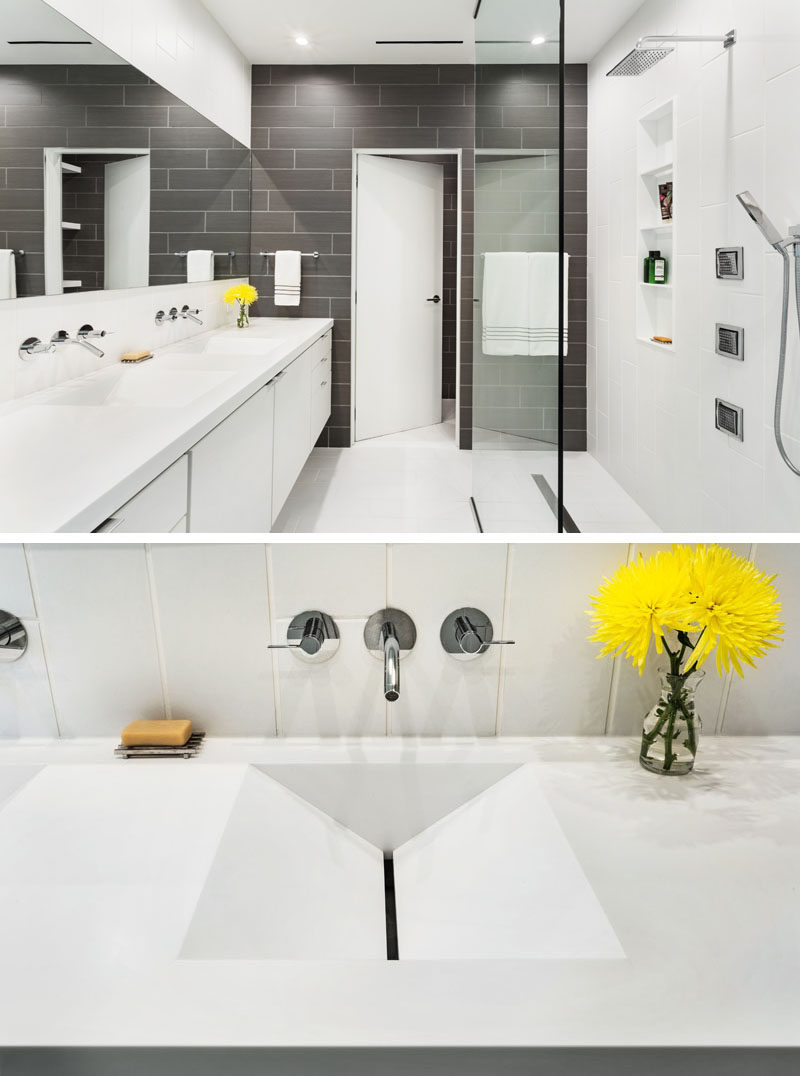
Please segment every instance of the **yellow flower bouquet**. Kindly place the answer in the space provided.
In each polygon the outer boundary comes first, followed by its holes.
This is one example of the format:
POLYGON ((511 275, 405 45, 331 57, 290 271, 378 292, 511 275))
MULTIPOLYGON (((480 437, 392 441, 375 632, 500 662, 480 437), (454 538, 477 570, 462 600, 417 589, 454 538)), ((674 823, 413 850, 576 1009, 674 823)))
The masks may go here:
POLYGON ((643 673, 652 642, 657 654, 667 654, 670 671, 663 671, 661 697, 645 718, 640 756, 641 765, 652 772, 679 775, 692 771, 697 749, 701 721, 695 710, 694 693, 704 673, 702 667, 715 651, 717 671, 743 675, 743 664, 755 668, 755 661, 780 644, 784 626, 780 620, 781 605, 773 579, 725 547, 700 545, 696 549, 680 546, 645 557, 641 555, 603 582, 588 614, 596 627, 592 639, 603 645, 599 656, 622 655, 643 673))
POLYGON ((238 304, 239 310, 236 323, 239 328, 249 327, 249 306, 259 298, 256 288, 249 284, 234 285, 226 291, 223 298, 226 305, 232 306, 238 304))

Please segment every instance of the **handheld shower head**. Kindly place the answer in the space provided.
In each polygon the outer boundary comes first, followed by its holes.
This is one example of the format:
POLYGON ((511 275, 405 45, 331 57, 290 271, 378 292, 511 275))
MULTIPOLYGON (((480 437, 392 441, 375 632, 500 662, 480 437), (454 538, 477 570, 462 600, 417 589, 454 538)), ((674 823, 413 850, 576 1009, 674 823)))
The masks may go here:
POLYGON ((762 233, 769 244, 780 251, 784 250, 783 244, 784 240, 773 223, 766 215, 756 201, 754 197, 748 190, 737 195, 737 199, 750 217, 762 233))

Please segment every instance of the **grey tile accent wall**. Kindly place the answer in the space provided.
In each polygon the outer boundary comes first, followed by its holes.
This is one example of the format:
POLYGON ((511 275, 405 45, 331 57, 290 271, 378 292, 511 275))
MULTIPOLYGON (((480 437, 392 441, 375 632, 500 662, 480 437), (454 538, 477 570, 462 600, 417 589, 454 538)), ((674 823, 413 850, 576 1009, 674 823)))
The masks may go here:
MULTIPOLYGON (((0 72, 0 246, 26 250, 25 258, 18 260, 18 295, 31 295, 44 293, 43 222, 43 148, 47 146, 146 148, 151 149, 151 285, 185 282, 185 264, 173 252, 199 246, 240 252, 234 262, 217 258, 217 277, 245 275, 248 263, 250 163, 249 150, 134 68, 122 65, 2 66, 0 72)), ((69 251, 71 265, 86 268, 84 290, 96 284, 97 247, 79 252, 80 239, 73 239, 69 251)), ((96 232, 85 243, 97 243, 100 238, 96 232)))
MULTIPOLYGON (((476 148, 481 151, 476 176, 476 248, 479 253, 488 250, 558 250, 558 156, 543 157, 534 162, 522 159, 510 160, 484 153, 493 150, 558 150, 558 68, 547 65, 515 66, 485 65, 477 68, 476 95, 476 148)), ((566 450, 586 450, 587 206, 587 69, 585 65, 567 65, 565 76, 565 196, 566 250, 570 255, 569 350, 565 365, 564 437, 566 450)), ((544 359, 533 365, 516 357, 502 359, 484 357, 476 351, 474 375, 477 379, 475 423, 499 432, 551 441, 557 439, 557 364, 544 359)))
MULTIPOLYGON (((323 253, 318 263, 304 263, 303 296, 298 316, 331 316, 335 321, 333 416, 319 443, 334 447, 350 444, 350 339, 351 165, 353 148, 463 148, 461 356, 461 447, 472 445, 473 352, 474 148, 558 148, 558 74, 552 66, 486 65, 475 69, 464 65, 363 65, 359 66, 256 66, 253 70, 253 257, 250 274, 262 295, 257 312, 273 315, 271 266, 257 257, 258 250, 287 247, 323 253)), ((567 250, 572 256, 571 340, 567 369, 566 444, 573 450, 586 446, 586 66, 569 65, 566 72, 567 250)), ((557 202, 543 226, 557 231, 557 202)), ((455 391, 446 357, 444 389, 455 391)))
MULTIPOLYGON (((272 265, 257 257, 258 250, 287 248, 322 252, 318 262, 304 262, 303 293, 298 315, 334 317, 333 415, 318 444, 335 448, 350 444, 350 341, 352 154, 353 148, 463 149, 461 365, 462 389, 462 447, 471 447, 471 402, 473 229, 474 71, 470 65, 363 65, 359 66, 256 66, 253 70, 253 238, 251 277, 261 293, 257 312, 263 316, 274 315, 272 265)), ((445 386, 455 389, 454 364, 445 377, 445 386)))

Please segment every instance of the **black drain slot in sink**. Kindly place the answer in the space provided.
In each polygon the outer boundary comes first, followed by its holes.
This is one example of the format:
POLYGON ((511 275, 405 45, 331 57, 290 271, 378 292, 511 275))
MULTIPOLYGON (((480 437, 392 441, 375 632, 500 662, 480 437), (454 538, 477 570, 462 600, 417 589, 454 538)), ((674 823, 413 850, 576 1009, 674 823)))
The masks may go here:
POLYGON ((387 955, 388 960, 399 960, 394 869, 393 858, 389 855, 384 858, 385 904, 387 955))

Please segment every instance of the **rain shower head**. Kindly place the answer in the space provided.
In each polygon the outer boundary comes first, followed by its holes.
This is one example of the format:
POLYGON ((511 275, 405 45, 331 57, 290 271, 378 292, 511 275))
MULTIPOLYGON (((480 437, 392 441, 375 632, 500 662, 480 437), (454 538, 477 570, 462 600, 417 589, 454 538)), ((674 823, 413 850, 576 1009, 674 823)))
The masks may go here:
POLYGON ((769 244, 779 250, 783 249, 784 238, 772 222, 766 215, 756 201, 754 197, 748 190, 737 195, 737 199, 764 236, 769 244))
POLYGON ((654 48, 640 47, 641 43, 633 50, 609 72, 607 77, 636 77, 643 74, 673 52, 674 48, 654 48))
POLYGON ((609 72, 607 77, 636 77, 643 74, 673 52, 675 44, 686 43, 721 43, 727 49, 733 46, 737 39, 735 30, 731 30, 727 34, 719 36, 695 36, 673 35, 650 36, 641 38, 632 51, 609 72))

